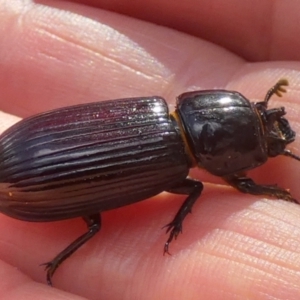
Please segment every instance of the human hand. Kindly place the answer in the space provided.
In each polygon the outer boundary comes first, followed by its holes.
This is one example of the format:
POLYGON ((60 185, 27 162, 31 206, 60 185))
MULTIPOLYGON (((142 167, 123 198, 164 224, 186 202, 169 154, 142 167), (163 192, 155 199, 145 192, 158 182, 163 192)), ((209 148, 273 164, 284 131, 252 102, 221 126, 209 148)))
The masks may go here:
MULTIPOLYGON (((23 117, 54 108, 79 103, 136 96, 159 95, 166 98, 173 110, 176 96, 188 90, 221 88, 239 91, 253 101, 261 100, 268 89, 282 77, 289 79, 288 93, 281 98, 272 98, 270 106, 285 106, 288 118, 294 130, 299 133, 299 63, 290 59, 299 60, 298 19, 299 4, 290 5, 266 3, 253 6, 253 2, 219 1, 178 1, 140 2, 141 8, 132 3, 110 2, 110 8, 129 14, 132 18, 95 8, 83 1, 78 4, 68 2, 0 0, 0 25, 1 41, 0 66, 1 110, 23 117), (137 17, 167 24, 191 34, 186 34, 135 19, 137 17), (226 50, 218 45, 225 46, 236 53, 226 50)), ((290 203, 242 194, 225 185, 223 181, 200 170, 194 170, 192 176, 204 182, 204 192, 183 224, 183 232, 170 247, 171 256, 162 256, 164 242, 168 237, 161 228, 172 219, 184 198, 167 194, 120 209, 103 213, 103 227, 99 234, 62 264, 54 276, 52 289, 45 284, 45 272, 38 265, 51 259, 72 241, 86 230, 84 223, 77 219, 52 223, 26 223, 0 215, 0 243, 1 273, 0 294, 3 299, 53 299, 115 299, 300 299, 300 207, 290 203)), ((300 199, 298 163, 284 157, 271 160, 264 166, 250 173, 258 183, 275 183, 290 189, 294 197, 300 199)), ((1 120, 3 130, 16 119, 3 113, 1 120)), ((300 154, 300 143, 298 138, 290 147, 296 154, 300 154)))

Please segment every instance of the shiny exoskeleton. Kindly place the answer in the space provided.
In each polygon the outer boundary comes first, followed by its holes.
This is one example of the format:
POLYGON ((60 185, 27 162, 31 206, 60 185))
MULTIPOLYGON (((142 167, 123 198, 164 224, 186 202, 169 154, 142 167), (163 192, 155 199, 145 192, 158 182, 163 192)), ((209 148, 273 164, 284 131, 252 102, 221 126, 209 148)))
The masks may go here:
POLYGON ((100 212, 117 208, 143 200, 165 191, 172 193, 188 195, 172 221, 166 225, 169 236, 163 251, 168 254, 169 243, 181 232, 183 221, 200 195, 203 188, 202 182, 188 178, 189 169, 196 166, 205 169, 216 176, 220 176, 232 186, 245 193, 265 195, 284 199, 293 202, 297 202, 288 191, 275 185, 271 186, 258 185, 246 176, 246 171, 260 166, 271 157, 283 155, 299 160, 298 156, 285 149, 295 138, 295 134, 284 117, 285 113, 284 107, 268 109, 268 101, 275 92, 279 97, 284 90, 287 80, 281 80, 270 89, 262 102, 253 103, 237 92, 222 90, 199 91, 184 93, 178 97, 176 110, 170 114, 165 100, 160 97, 143 97, 106 101, 61 108, 25 119, 11 127, 0 136, 0 212, 17 219, 36 222, 54 221, 78 217, 83 217, 89 230, 73 242, 46 265, 48 284, 59 265, 76 250, 99 231, 101 222, 100 212))

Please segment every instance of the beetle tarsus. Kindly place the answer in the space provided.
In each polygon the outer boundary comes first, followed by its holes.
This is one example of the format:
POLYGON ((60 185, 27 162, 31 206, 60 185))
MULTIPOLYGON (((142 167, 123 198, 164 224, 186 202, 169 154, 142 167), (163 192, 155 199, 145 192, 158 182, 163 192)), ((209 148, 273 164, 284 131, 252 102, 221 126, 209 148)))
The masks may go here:
POLYGON ((298 201, 291 196, 290 192, 284 189, 279 187, 276 185, 260 185, 255 183, 251 178, 234 174, 236 175, 230 176, 228 176, 224 178, 229 184, 240 191, 240 192, 247 193, 255 195, 264 195, 274 197, 280 199, 282 199, 286 201, 295 203, 299 203, 299 201, 298 201))
POLYGON ((175 219, 173 221, 163 227, 167 227, 166 233, 170 232, 169 238, 168 239, 164 246, 164 254, 166 253, 170 255, 170 252, 168 251, 169 247, 169 245, 174 238, 176 240, 179 234, 182 233, 182 221, 178 220, 177 222, 175 219))
POLYGON ((52 277, 55 271, 58 267, 58 265, 54 266, 53 261, 49 261, 51 262, 44 263, 39 266, 45 266, 45 271, 47 272, 46 275, 47 284, 50 286, 52 286, 52 277))
POLYGON ((48 265, 47 263, 48 266, 46 266, 45 270, 47 271, 46 280, 47 280, 47 284, 50 286, 52 286, 52 277, 55 271, 58 266, 54 269, 52 269, 52 264, 50 264, 48 265), (51 273, 51 269, 53 270, 51 273), (49 266, 49 269, 48 267, 49 266))

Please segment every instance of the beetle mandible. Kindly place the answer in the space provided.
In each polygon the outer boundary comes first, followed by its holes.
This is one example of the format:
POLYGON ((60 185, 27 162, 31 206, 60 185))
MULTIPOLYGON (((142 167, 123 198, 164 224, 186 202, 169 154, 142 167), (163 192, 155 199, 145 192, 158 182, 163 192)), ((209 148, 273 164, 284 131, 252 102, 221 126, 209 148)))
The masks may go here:
POLYGON ((281 79, 266 94, 264 101, 253 103, 237 92, 224 90, 212 90, 189 92, 182 94, 178 97, 175 111, 170 114, 165 99, 155 96, 123 99, 85 104, 61 108, 24 119, 5 131, 0 137, 0 212, 17 219, 35 222, 43 222, 82 217, 89 229, 50 261, 46 263, 47 281, 50 286, 53 274, 59 265, 100 230, 101 224, 100 212, 113 209, 144 200, 165 191, 187 196, 174 218, 166 227, 169 237, 164 246, 164 253, 168 253, 169 243, 181 233, 183 221, 202 192, 203 184, 199 181, 188 178, 189 169, 193 167, 203 168, 212 174, 219 176, 241 192, 274 197, 297 203, 288 191, 275 185, 259 185, 246 175, 246 171, 258 167, 267 161, 269 157, 281 155, 288 156, 299 161, 300 157, 287 150, 286 146, 295 140, 295 133, 290 126, 283 107, 268 109, 268 102, 273 94, 281 95, 288 84, 287 80, 281 79))

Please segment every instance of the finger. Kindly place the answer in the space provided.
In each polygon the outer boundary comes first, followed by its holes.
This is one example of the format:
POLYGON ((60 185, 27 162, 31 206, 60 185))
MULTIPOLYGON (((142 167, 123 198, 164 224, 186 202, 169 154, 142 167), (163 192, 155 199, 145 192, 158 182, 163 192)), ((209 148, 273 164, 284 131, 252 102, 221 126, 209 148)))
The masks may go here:
POLYGON ((136 18, 144 20, 176 29, 212 42, 224 47, 244 58, 251 61, 274 60, 299 60, 300 55, 299 53, 300 43, 298 38, 300 29, 298 18, 299 4, 297 1, 289 2, 289 5, 280 1, 275 2, 268 0, 256 2, 232 0, 228 1, 216 0, 212 1, 208 0, 204 1, 191 0, 187 1, 168 1, 152 0, 145 3, 137 1, 122 1, 75 0, 74 2, 110 10, 136 18))
MULTIPOLYGON (((113 211, 106 214, 108 219, 107 226, 111 231, 105 231, 109 238, 110 239, 102 239, 91 241, 82 251, 75 254, 74 262, 61 267, 62 269, 58 275, 56 284, 60 284, 64 287, 68 286, 68 284, 75 283, 76 287, 72 286, 73 289, 79 293, 79 289, 83 288, 85 295, 91 295, 95 298, 96 293, 99 289, 99 282, 104 282, 104 285, 110 287, 111 285, 111 280, 117 278, 117 284, 120 288, 118 290, 114 289, 103 289, 102 293, 111 293, 108 295, 123 295, 127 288, 137 292, 142 293, 142 287, 145 288, 139 279, 147 276, 151 276, 157 280, 159 278, 157 273, 150 273, 152 267, 155 270, 159 270, 161 274, 166 274, 165 270, 156 269, 157 265, 162 265, 162 261, 158 261, 154 266, 152 256, 149 257, 144 254, 149 254, 152 250, 157 254, 156 250, 159 248, 160 240, 157 242, 158 235, 154 235, 152 230, 154 226, 158 223, 161 223, 159 228, 165 224, 166 220, 159 222, 158 217, 165 216, 161 213, 165 212, 171 214, 170 208, 165 210, 162 209, 158 210, 157 203, 152 207, 152 213, 146 203, 142 203, 136 208, 125 208, 121 210, 125 215, 124 219, 119 217, 120 215, 113 211), (147 229, 145 235, 145 214, 149 217, 147 224, 153 225, 151 230, 151 226, 147 229), (114 255, 110 259, 106 259, 109 252, 114 255), (119 255, 120 259, 114 260, 115 255, 119 255), (124 234, 128 231, 130 233, 129 237, 124 234), (104 247, 107 245, 112 245, 112 247, 104 247), (142 252, 142 257, 137 255, 142 252), (136 274, 134 278, 132 278, 132 274, 136 274), (134 290, 136 286, 141 288, 134 290), (102 269, 101 273, 99 273, 99 269, 102 269), (85 283, 81 280, 85 278, 85 283), (130 283, 128 286, 128 281, 130 278, 130 283), (83 252, 85 248, 87 252, 83 252), (79 268, 81 272, 77 272, 79 268), (87 256, 88 253, 92 256, 87 256), (130 255, 127 250, 132 254, 130 255), (111 227, 110 225, 115 225, 111 227)), ((279 74, 273 74, 271 69, 265 68, 268 66, 256 66, 256 70, 249 68, 241 68, 241 62, 239 59, 236 63, 235 58, 229 60, 232 56, 224 56, 224 52, 218 48, 211 48, 206 43, 198 45, 199 41, 196 42, 192 39, 191 41, 185 37, 183 41, 181 36, 173 36, 174 41, 172 46, 177 46, 176 51, 173 50, 172 54, 175 54, 171 58, 167 55, 170 51, 170 47, 165 44, 158 43, 153 46, 153 44, 146 44, 149 38, 149 34, 145 40, 141 39, 137 45, 143 45, 147 50, 146 55, 152 48, 151 54, 155 53, 154 58, 158 57, 162 59, 158 62, 166 61, 165 64, 160 64, 164 67, 157 69, 150 66, 151 59, 146 61, 145 67, 160 73, 157 78, 153 75, 147 77, 144 73, 134 74, 138 72, 131 72, 134 67, 128 68, 128 62, 119 63, 116 68, 107 68, 105 73, 99 73, 101 79, 105 83, 101 87, 107 93, 116 93, 116 91, 112 89, 108 89, 105 84, 110 84, 110 81, 105 78, 109 74, 115 74, 115 70, 119 70, 120 74, 124 74, 122 80, 116 76, 116 82, 113 75, 110 79, 114 82, 113 87, 117 86, 117 90, 122 93, 126 92, 126 85, 131 83, 126 76, 130 77, 131 76, 138 79, 142 78, 138 87, 131 85, 127 88, 128 91, 133 91, 133 93, 140 92, 150 88, 151 92, 154 86, 156 90, 162 91, 162 94, 169 95, 179 93, 178 89, 186 89, 200 87, 199 82, 208 88, 214 85, 221 86, 232 85, 239 83, 247 83, 249 87, 253 86, 253 82, 260 82, 264 78, 268 77, 271 80, 270 75, 274 77, 279 74), (205 46, 198 48, 201 49, 203 56, 198 57, 199 53, 195 54, 188 46, 192 46, 205 46), (220 62, 217 67, 220 72, 219 76, 211 75, 212 71, 215 71, 216 61, 220 62), (232 79, 232 74, 236 74, 237 70, 241 70, 245 73, 238 73, 244 75, 234 77, 235 80, 229 80, 228 78, 232 79), (180 72, 183 62, 187 63, 187 70, 180 72), (160 74, 164 74, 161 70, 165 72, 165 68, 172 76, 165 77, 160 74), (186 59, 186 57, 193 58, 193 64, 189 64, 186 59), (161 47, 164 51, 165 55, 161 55, 161 47), (184 40, 186 42, 182 48, 181 44, 184 40), (181 60, 180 63, 176 63, 176 59, 181 60), (175 55, 178 50, 181 55, 175 55), (253 80, 246 81, 249 77, 253 80), (232 62, 228 67, 228 61, 232 62), (161 81, 166 84, 162 85, 161 81), (206 61, 208 56, 208 64, 206 61), (175 63, 175 67, 174 69, 173 63, 175 63), (177 77, 177 72, 180 75, 177 77), (120 82, 120 85, 115 84, 120 82), (215 55, 221 53, 221 55, 215 55), (154 51, 156 48, 157 52, 154 51), (223 60, 224 64, 221 63, 223 60), (156 80, 158 78, 161 80, 156 80)), ((25 227, 23 222, 11 220, 14 224, 18 223, 20 227, 19 229, 15 228, 15 233, 19 233, 20 240, 16 237, 16 243, 19 243, 19 246, 24 247, 24 243, 20 242, 24 236, 24 233, 31 234, 27 236, 30 241, 27 246, 29 250, 32 250, 34 245, 40 245, 41 249, 35 248, 39 250, 44 250, 35 252, 28 271, 32 275, 35 261, 37 264, 48 260, 49 256, 53 255, 53 252, 61 250, 61 244, 63 241, 66 245, 69 241, 66 237, 76 237, 80 229, 80 225, 74 226, 78 221, 74 221, 62 222, 57 225, 51 224, 27 224, 25 227), (42 253, 38 255, 47 256, 47 259, 37 256, 36 253, 42 253), (55 229, 51 229, 53 225, 56 226, 55 229), (66 227, 67 222, 69 227, 67 229, 66 227)), ((55 77, 51 74, 50 75, 42 69, 40 69, 42 75, 41 78, 41 82, 48 83, 48 79, 52 79, 54 84, 50 87, 55 89, 51 91, 49 96, 45 85, 41 89, 39 84, 33 88, 38 89, 33 92, 24 85, 23 89, 33 97, 27 97, 29 105, 35 102, 30 99, 35 99, 36 102, 39 99, 45 99, 45 105, 55 105, 51 102, 52 96, 55 100, 59 91, 64 91, 63 84, 60 86, 61 82, 67 83, 68 79, 62 78, 65 76, 60 76, 60 81, 55 81, 55 77), (45 96, 43 92, 47 91, 45 96), (39 94, 39 98, 35 96, 39 94)), ((92 91, 94 89, 87 89, 88 86, 86 82, 77 91, 77 85, 75 85, 69 94, 69 90, 63 99, 60 94, 60 100, 68 99, 66 102, 81 101, 87 101, 78 97, 81 91, 82 95, 90 96, 91 98, 97 96, 92 91)), ((75 67, 74 71, 83 82, 85 78, 81 78, 81 72, 86 71, 89 73, 87 66, 84 64, 79 64, 78 70, 75 67)), ((105 64, 107 60, 107 59, 96 61, 97 65, 94 69, 96 73, 105 64)), ((158 286, 152 291, 156 294, 162 293, 165 291, 158 286)), ((4 252, 18 258, 17 253, 15 253, 9 248, 4 252)), ((80 32, 80 28, 85 24, 80 24, 81 26, 74 27, 70 32, 80 32)), ((36 69, 35 74, 31 79, 39 79, 38 76, 39 72, 36 69)), ((137 68, 142 60, 136 62, 135 59, 132 63, 137 68)), ((16 83, 25 78, 19 77, 15 79, 10 78, 16 83)), ((73 80, 77 77, 69 71, 65 75, 73 76, 73 80)), ((17 99, 24 99, 24 95, 18 95, 16 92, 17 99)), ((288 69, 281 65, 282 70, 288 73, 288 69)), ((57 53, 54 47, 51 51, 52 55, 57 53)), ((97 89, 99 82, 97 76, 97 84, 92 85, 97 89)), ((157 38, 162 33, 152 33, 157 38)), ((127 53, 127 57, 130 57, 130 51, 127 52, 125 47, 125 54, 127 53)), ((50 69, 51 71, 55 70, 55 67, 50 65, 50 69)), ((122 60, 122 56, 120 51, 118 58, 122 60)), ((132 51, 134 51, 135 47, 128 47, 132 51)), ((95 80, 92 73, 89 78, 95 80)), ((50 13, 50 17, 46 20, 51 20, 52 15, 50 13)), ((7 90, 12 90, 12 84, 7 90)), ((226 196, 233 200, 230 194, 226 196)), ((6 228, 12 228, 12 222, 9 227, 3 227, 6 228)), ((28 75, 26 72, 28 67, 25 67, 25 74, 28 75)), ((132 22, 132 27, 129 27, 133 30, 134 24, 132 22)), ((119 25, 118 30, 121 31, 121 25, 119 25)), ((93 28, 89 27, 91 30, 91 35, 93 32, 93 28)), ((51 49, 51 42, 47 44, 51 49)), ((60 72, 64 72, 64 68, 62 67, 60 72)), ((228 207, 229 209, 232 205, 231 201, 228 207)), ((35 16, 38 21, 38 13, 35 16)), ((215 197, 209 197, 210 201, 215 197)), ((41 274, 38 280, 42 280, 41 274)), ((189 277, 179 278, 182 280, 189 277)), ((56 103, 56 105, 60 105, 63 103, 56 103)), ((2 236, 6 233, 0 232, 2 236)), ((163 265, 166 267, 170 267, 170 265, 163 265)), ((178 268, 174 268, 173 271, 178 270, 178 268)), ((64 19, 61 15, 61 22, 64 19)), ((75 26, 68 23, 68 26, 75 26)), ((86 35, 88 31, 83 31, 86 35)), ((118 42, 114 43, 118 47, 118 42)), ((63 66, 68 69, 68 65, 63 66)), ((188 265, 189 269, 193 265, 188 265)), ((169 288, 171 291, 171 286, 167 285, 169 288)), ((82 54, 81 50, 77 53, 82 54)), ((80 54, 78 57, 80 63, 80 54)), ((9 97, 6 99, 15 99, 9 97)), ((42 19, 47 16, 43 15, 42 19)), ((43 9, 41 13, 45 13, 43 9)), ((241 194, 237 194, 242 198, 241 194)), ((132 31, 128 30, 129 34, 132 31)), ((9 71, 8 66, 6 71, 9 71)), ((76 18, 79 16, 75 14, 76 18)), ((291 211, 286 214, 289 215, 291 211)), ((208 221, 205 217, 204 220, 208 221)), ((86 17, 86 11, 84 11, 86 17)), ((149 72, 145 74, 151 74, 149 72)), ((191 275, 192 273, 186 273, 191 275)), ((202 277, 200 281, 202 282, 202 277)), ((141 57, 145 56, 137 56, 141 57)))
POLYGON ((73 294, 58 290, 59 289, 52 289, 46 286, 35 282, 22 273, 19 269, 0 260, 0 277, 1 275, 0 287, 1 299, 20 299, 27 300, 33 299, 64 300, 84 300, 85 298, 80 297, 73 294))
POLYGON ((155 26, 103 11, 96 11, 91 8, 69 4, 68 10, 62 8, 50 7, 34 2, 17 6, 7 1, 2 13, 1 54, 2 62, 0 76, 1 98, 1 106, 3 110, 19 115, 23 117, 52 108, 78 103, 134 96, 159 94, 174 102, 175 96, 188 89, 195 89, 195 86, 218 87, 224 86, 242 61, 220 48, 176 32, 155 26), (217 64, 218 72, 211 72, 217 64), (137 26, 140 30, 136 31, 137 26))

